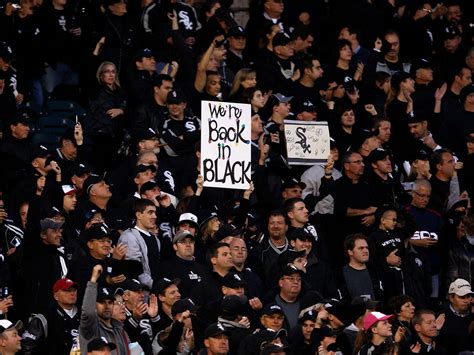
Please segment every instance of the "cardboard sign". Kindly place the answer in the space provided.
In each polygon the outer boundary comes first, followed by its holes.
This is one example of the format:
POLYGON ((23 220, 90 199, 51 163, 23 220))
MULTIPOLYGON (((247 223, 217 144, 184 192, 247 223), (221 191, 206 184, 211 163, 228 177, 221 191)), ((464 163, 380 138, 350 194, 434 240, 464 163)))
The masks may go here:
POLYGON ((316 163, 326 162, 330 153, 330 141, 329 130, 327 122, 300 121, 292 120, 285 120, 285 135, 286 139, 288 163, 291 165, 313 165, 316 163))
POLYGON ((201 174, 204 179, 204 186, 222 188, 243 189, 247 189, 251 181, 251 106, 248 104, 241 104, 224 102, 202 101, 201 104, 201 174))

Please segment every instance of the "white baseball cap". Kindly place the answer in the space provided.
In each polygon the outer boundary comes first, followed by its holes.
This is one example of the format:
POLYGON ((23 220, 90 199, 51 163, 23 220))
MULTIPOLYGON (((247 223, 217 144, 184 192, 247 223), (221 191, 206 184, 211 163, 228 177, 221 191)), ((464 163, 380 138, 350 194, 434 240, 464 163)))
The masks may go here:
POLYGON ((472 295, 473 294, 470 283, 469 282, 463 279, 458 278, 450 284, 449 290, 449 294, 455 294, 462 297, 463 296, 470 294, 472 295))

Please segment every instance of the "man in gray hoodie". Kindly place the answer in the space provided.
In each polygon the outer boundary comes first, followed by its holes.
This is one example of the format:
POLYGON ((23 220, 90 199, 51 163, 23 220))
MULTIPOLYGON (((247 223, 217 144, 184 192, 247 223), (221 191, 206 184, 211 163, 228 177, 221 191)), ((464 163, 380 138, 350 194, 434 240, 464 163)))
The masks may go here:
POLYGON ((96 265, 93 269, 91 278, 87 285, 84 296, 79 330, 81 354, 87 355, 87 345, 89 341, 97 337, 106 339, 108 343, 112 343, 116 346, 116 350, 112 351, 112 355, 125 355, 129 354, 129 346, 130 340, 128 335, 124 329, 122 323, 112 318, 112 312, 115 298, 113 293, 110 289, 103 287, 98 287, 97 280, 103 270, 101 265, 96 265))

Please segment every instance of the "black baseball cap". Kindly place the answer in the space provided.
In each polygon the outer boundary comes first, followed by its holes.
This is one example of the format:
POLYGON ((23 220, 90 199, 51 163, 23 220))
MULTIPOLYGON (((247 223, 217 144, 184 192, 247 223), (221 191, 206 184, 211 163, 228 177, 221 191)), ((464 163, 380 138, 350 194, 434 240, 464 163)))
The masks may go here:
POLYGON ((189 298, 184 298, 186 299, 181 299, 176 301, 172 306, 171 311, 172 315, 174 316, 180 313, 182 313, 186 311, 190 311, 192 313, 196 311, 196 306, 194 302, 189 298))
POLYGON ((122 282, 120 286, 124 291, 127 290, 135 292, 144 291, 142 290, 146 290, 149 288, 147 286, 142 284, 141 282, 136 279, 132 279, 128 278, 123 282, 122 282))
POLYGON ((370 163, 374 163, 376 162, 384 159, 388 156, 390 156, 390 152, 382 148, 377 148, 373 150, 369 153, 368 160, 370 163))
POLYGON ((108 226, 104 223, 97 223, 95 224, 94 224, 88 229, 83 232, 81 236, 81 237, 85 243, 86 242, 93 240, 99 240, 103 238, 107 237, 111 238, 112 230, 108 228, 108 226))
POLYGON ((160 279, 152 285, 154 290, 153 290, 155 294, 162 294, 169 286, 174 285, 178 286, 181 280, 179 278, 171 279, 165 277, 160 279))
POLYGON ((223 224, 218 230, 215 234, 215 237, 214 237, 217 242, 222 240, 230 236, 232 236, 232 237, 241 235, 242 231, 241 229, 237 229, 234 225, 230 224, 223 224))
POLYGON ((92 168, 86 163, 85 162, 81 162, 81 163, 76 162, 74 163, 73 163, 69 171, 73 177, 75 175, 79 177, 92 172, 92 168))
MULTIPOLYGON (((151 49, 145 48, 144 49, 140 49, 135 52, 133 58, 135 61, 139 61, 143 58, 149 58, 154 57, 153 51, 151 49)), ((114 2, 118 2, 120 1, 116 1, 114 2)))
POLYGON ((284 316, 285 315, 283 310, 282 307, 275 303, 271 303, 266 305, 265 305, 262 310, 262 315, 265 315, 280 314, 284 316))
POLYGON ((146 128, 148 129, 141 129, 136 132, 134 136, 136 142, 138 143, 144 140, 150 140, 157 139, 158 137, 157 133, 151 128, 146 128))
POLYGON ((289 188, 294 188, 292 187, 298 186, 302 189, 304 189, 306 188, 306 184, 300 181, 295 178, 291 178, 286 180, 282 183, 281 188, 282 191, 289 188))
POLYGON ((218 216, 217 212, 209 210, 200 210, 198 213, 199 228, 200 227, 201 227, 207 222, 213 218, 218 216))
POLYGON ((426 59, 425 58, 421 58, 414 61, 411 66, 411 71, 412 75, 416 74, 416 71, 419 69, 431 69, 432 67, 431 63, 426 59))
POLYGON ((424 111, 419 110, 415 111, 412 111, 406 114, 406 124, 419 123, 427 120, 427 113, 424 111))
POLYGON ((240 287, 244 287, 248 284, 247 283, 240 274, 232 272, 229 272, 223 277, 221 282, 222 286, 223 286, 234 289, 240 287))
POLYGON ((228 37, 246 37, 246 33, 245 29, 241 26, 232 26, 234 27, 230 28, 227 34, 228 37))
POLYGON ((13 58, 13 54, 11 48, 7 46, 3 45, 0 45, 0 58, 2 58, 4 62, 10 63, 13 58))
POLYGON ((241 296, 235 295, 229 295, 224 297, 221 301, 221 309, 223 314, 230 315, 244 315, 248 313, 249 309, 248 303, 248 299, 245 295, 241 296))
POLYGON ((461 34, 459 30, 456 25, 452 24, 448 24, 450 25, 445 26, 442 31, 442 36, 443 40, 452 39, 458 36, 461 36, 461 34))
POLYGON ((299 319, 300 322, 302 323, 307 320, 316 321, 318 313, 318 312, 315 311, 311 309, 306 311, 302 314, 300 314, 299 319))
POLYGON ((107 342, 105 338, 93 338, 87 345, 87 352, 98 351, 104 350, 105 347, 107 347, 112 351, 116 349, 116 345, 115 344, 111 342, 107 342))
POLYGON ((292 265, 285 265, 281 270, 279 275, 279 279, 280 279, 286 276, 289 276, 296 273, 300 275, 303 275, 304 273, 303 271, 299 269, 292 265))
POLYGON ((206 328, 204 334, 204 338, 206 339, 211 337, 215 337, 219 335, 224 334, 228 336, 230 336, 230 331, 225 328, 221 323, 213 323, 206 328))
POLYGON ((150 165, 140 164, 136 166, 134 170, 134 176, 136 176, 140 173, 147 172, 145 171, 151 170, 152 172, 156 172, 157 170, 156 166, 151 164, 150 165))
POLYGON ((98 175, 94 174, 90 174, 86 179, 84 182, 83 186, 83 190, 87 193, 85 194, 89 194, 93 186, 94 185, 102 182, 103 180, 103 178, 98 175))
POLYGON ((180 103, 187 102, 187 99, 183 91, 179 89, 176 89, 169 92, 167 98, 167 103, 170 104, 175 103, 179 104, 180 103))
POLYGON ((115 300, 115 294, 110 288, 104 287, 99 287, 97 290, 97 296, 96 301, 99 302, 106 300, 106 299, 115 300))
POLYGON ((285 46, 289 43, 291 42, 291 38, 287 33, 283 32, 279 32, 274 36, 272 41, 273 47, 274 48, 276 48, 278 46, 285 46))
POLYGON ((49 156, 49 152, 47 148, 45 146, 41 145, 36 145, 38 146, 33 147, 31 155, 31 160, 33 160, 37 158, 46 158, 49 156))

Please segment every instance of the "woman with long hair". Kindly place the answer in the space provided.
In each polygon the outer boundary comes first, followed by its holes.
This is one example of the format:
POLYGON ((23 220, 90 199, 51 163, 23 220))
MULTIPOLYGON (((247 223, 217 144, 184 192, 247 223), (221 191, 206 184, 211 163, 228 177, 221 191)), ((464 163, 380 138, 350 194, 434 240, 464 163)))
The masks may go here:
MULTIPOLYGON (((356 338, 354 354, 363 355, 395 355, 399 354, 399 348, 398 344, 394 339, 390 322, 394 317, 393 315, 388 315, 378 312, 370 312, 364 318, 364 329, 360 331, 356 338)), ((403 332, 403 328, 399 328, 398 334, 395 338, 401 338, 403 332)))
POLYGON ((256 87, 257 83, 255 70, 247 68, 242 68, 236 73, 229 96, 229 100, 233 102, 243 102, 242 94, 244 90, 249 88, 256 87))
POLYGON ((338 150, 342 154, 350 148, 355 149, 361 137, 361 131, 357 128, 356 123, 356 117, 353 108, 350 106, 346 105, 338 107, 334 111, 334 116, 329 125, 331 136, 336 142, 338 150))
POLYGON ((261 90, 256 87, 249 87, 251 88, 244 89, 242 93, 242 98, 244 103, 248 103, 251 104, 252 112, 252 114, 257 114, 263 109, 265 105, 267 100, 267 96, 264 95, 261 90))
POLYGON ((474 280, 474 274, 472 271, 474 268, 474 215, 463 216, 458 212, 451 218, 452 222, 451 229, 449 237, 448 264, 447 280, 446 284, 448 285, 457 278, 462 278, 473 284, 474 280))
POLYGON ((198 220, 200 221, 199 232, 199 236, 196 240, 195 247, 195 257, 197 261, 206 263, 206 253, 210 246, 215 243, 215 236, 221 225, 221 222, 216 212, 212 212, 207 210, 203 210, 198 216, 198 220))
POLYGON ((94 167, 100 172, 108 171, 113 163, 123 136, 123 130, 125 126, 127 100, 126 95, 120 84, 116 64, 106 61, 100 64, 96 73, 96 77, 98 85, 97 89, 90 99, 90 104, 91 116, 86 122, 86 129, 95 146, 94 163, 94 167))

